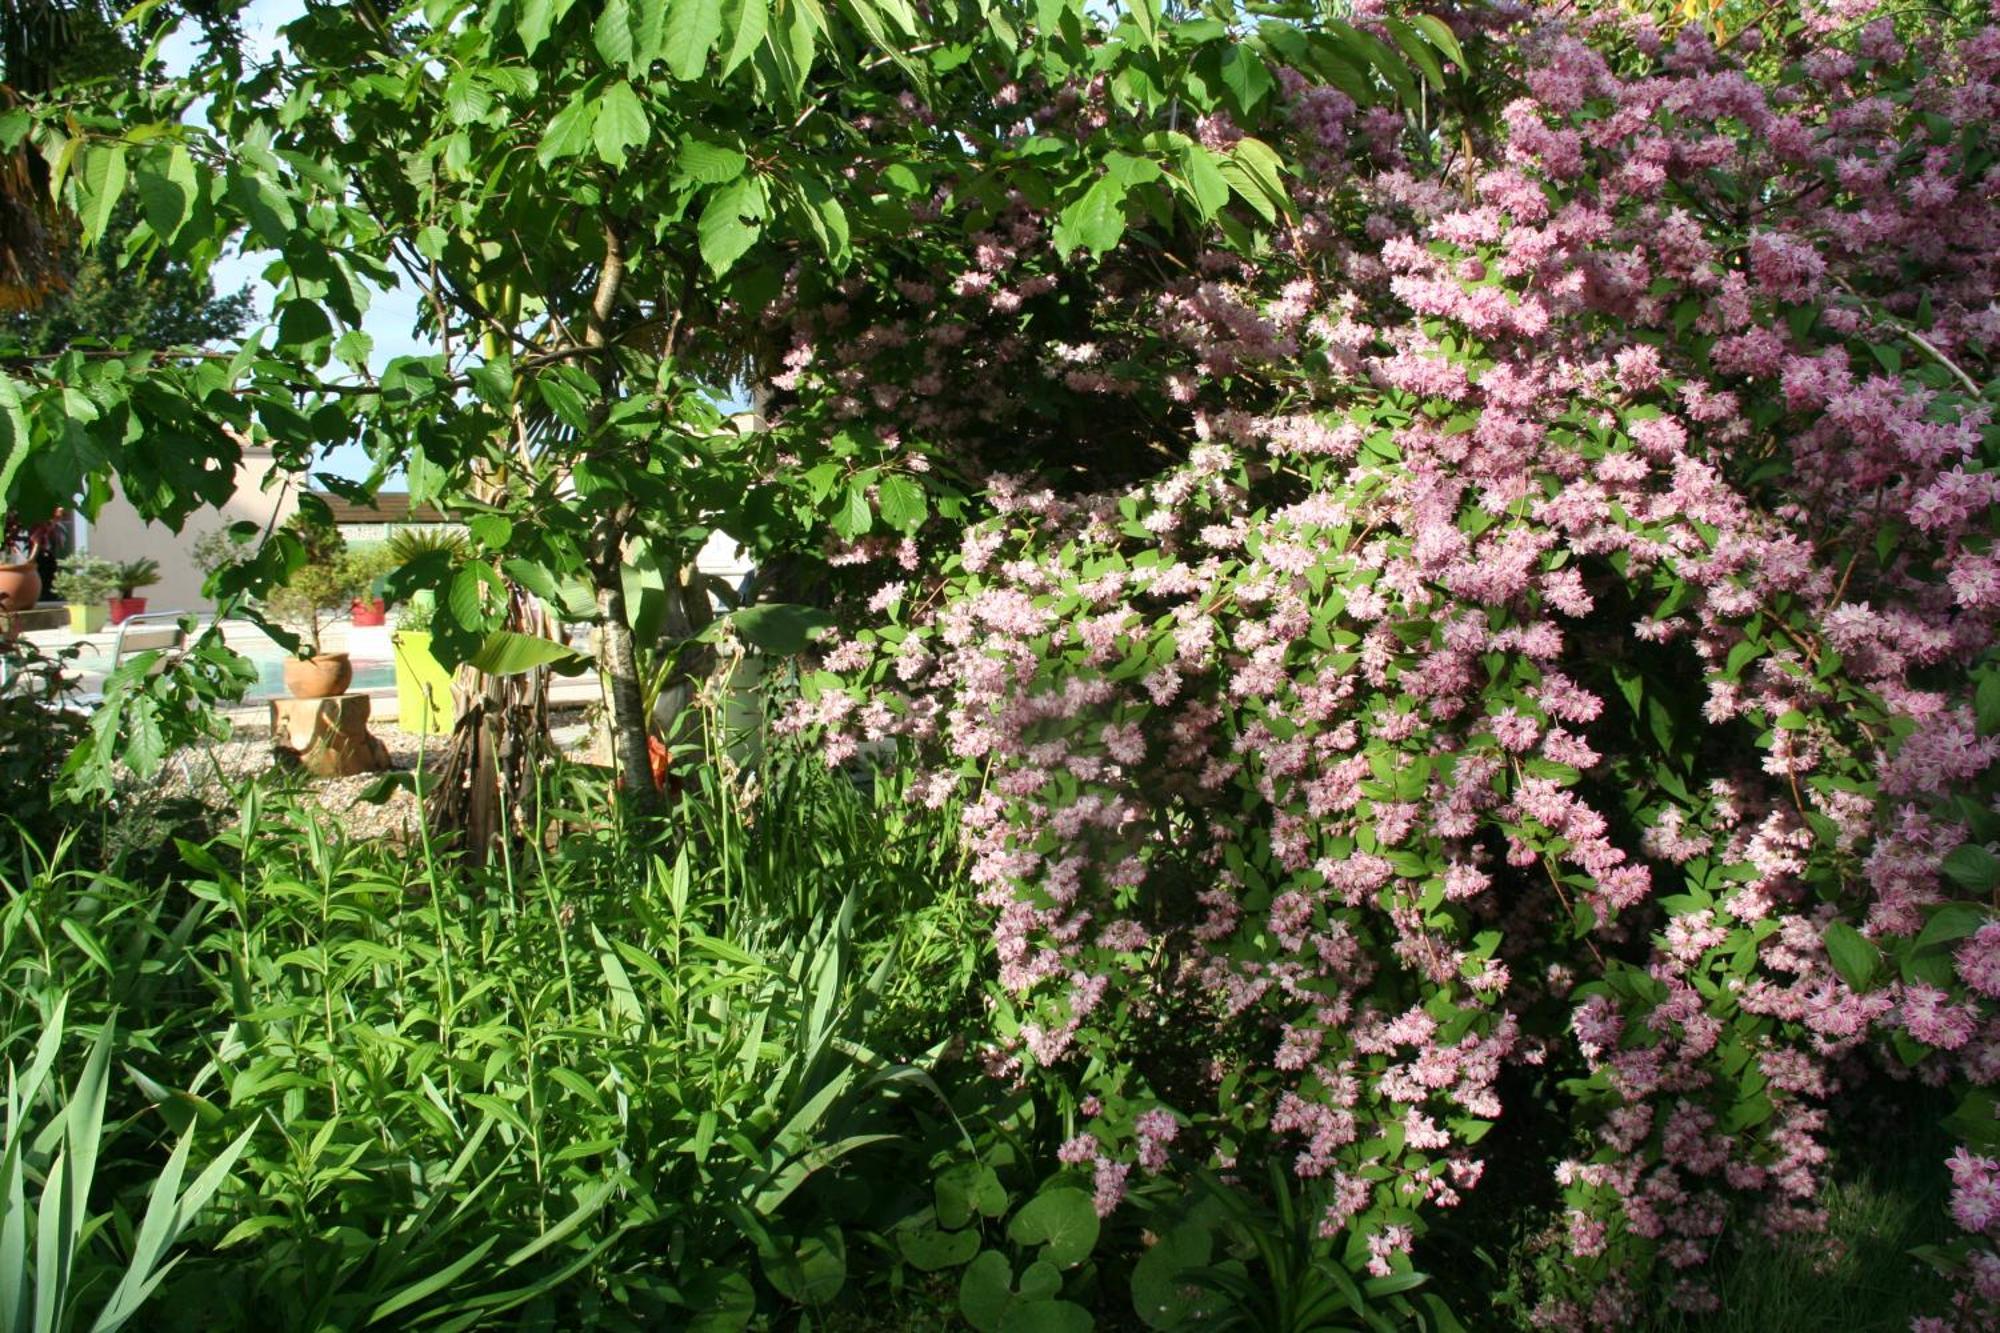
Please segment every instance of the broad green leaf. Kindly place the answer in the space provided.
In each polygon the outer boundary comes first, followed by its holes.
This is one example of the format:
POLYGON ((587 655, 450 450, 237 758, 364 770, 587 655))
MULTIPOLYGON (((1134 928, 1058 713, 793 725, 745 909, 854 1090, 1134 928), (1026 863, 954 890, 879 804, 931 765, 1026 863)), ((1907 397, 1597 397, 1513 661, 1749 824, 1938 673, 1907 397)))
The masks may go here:
POLYGON ((897 1250, 911 1266, 923 1272, 938 1272, 967 1263, 980 1251, 980 1234, 975 1228, 946 1231, 932 1225, 919 1227, 903 1227, 896 1232, 897 1250))
POLYGON ((1059 1269, 1073 1267, 1088 1257, 1098 1238, 1100 1223, 1090 1196, 1070 1186, 1045 1189, 1015 1214, 1008 1227, 1008 1237, 1021 1246, 1045 1245, 1044 1258, 1059 1269))
POLYGON ((1860 934, 1853 926, 1836 920, 1828 925, 1822 938, 1836 972, 1855 990, 1864 990, 1872 982, 1881 962, 1880 954, 1875 945, 1860 934))
POLYGON ((1063 210, 1054 229, 1052 239, 1059 254, 1066 257, 1081 246, 1100 256, 1115 248, 1125 229, 1124 202, 1127 187, 1107 173, 1099 177, 1083 195, 1063 210))
POLYGON ((1213 1317, 1214 1293, 1203 1293, 1186 1276, 1187 1271, 1208 1264, 1213 1248, 1213 1237, 1208 1228, 1190 1223, 1173 1228, 1147 1249, 1133 1269, 1130 1285, 1134 1310, 1144 1324, 1153 1329, 1172 1329, 1192 1319, 1198 1322, 1213 1317))
POLYGON ((105 234, 116 206, 125 188, 127 173, 124 148, 115 144, 110 146, 93 146, 85 158, 81 182, 83 197, 80 213, 83 224, 83 241, 86 247, 94 246, 105 234))
POLYGON ((594 140, 599 158, 608 165, 621 168, 626 164, 628 150, 643 146, 650 136, 651 128, 645 109, 629 83, 619 79, 608 86, 598 100, 594 130, 594 140))
POLYGON ((670 0, 661 54, 670 72, 677 80, 690 81, 699 78, 722 31, 722 0, 670 0))
POLYGON ((491 91, 476 78, 470 68, 461 68, 452 75, 446 85, 445 102, 447 114, 454 123, 464 125, 475 123, 485 117, 492 107, 493 99, 491 91))
POLYGON ((1405 21, 1423 34, 1425 38, 1463 72, 1468 71, 1469 67, 1465 54, 1456 37, 1442 19, 1430 14, 1413 14, 1407 16, 1405 21))
POLYGON ((607 0, 593 27, 593 44, 604 62, 613 69, 632 69, 635 51, 631 4, 633 0, 607 0))
POLYGON ((15 481, 30 452, 31 446, 29 428, 18 386, 4 371, 0 371, 0 508, 8 507, 13 498, 15 481))
POLYGON ((2000 859, 1983 845, 1968 843, 1958 847, 1945 857, 1942 864, 1944 875, 1955 883, 1974 893, 1987 894, 2000 887, 2000 859))
MULTIPOLYGON (((1290 215, 1293 207, 1282 177, 1282 163, 1277 154, 1260 140, 1246 136, 1232 146, 1226 162, 1235 166, 1278 214, 1290 215)), ((1256 200, 1252 199, 1253 206, 1258 206, 1256 200)))
POLYGON ((744 641, 763 652, 780 656, 794 655, 810 647, 815 635, 836 624, 831 615, 816 608, 789 603, 759 603, 733 611, 724 618, 744 641))
POLYGON ((878 487, 878 507, 884 522, 894 529, 907 532, 918 526, 927 515, 928 505, 925 493, 918 484, 901 475, 891 475, 883 478, 878 487))
POLYGON ((757 242, 768 206, 762 179, 754 175, 747 175, 711 191, 698 225, 699 245, 703 259, 713 275, 720 277, 757 242))
POLYGON ((771 0, 727 0, 723 18, 723 31, 727 38, 721 64, 721 77, 726 78, 755 52, 767 34, 771 0))
POLYGON ((781 1296, 797 1304, 821 1305, 833 1299, 846 1283, 847 1263, 844 1235, 837 1225, 827 1223, 794 1242, 780 1239, 778 1252, 761 1256, 764 1274, 781 1296))
POLYGON ((1383 22, 1395 43, 1420 71, 1433 88, 1442 89, 1444 85, 1443 73, 1434 53, 1421 37, 1405 23, 1395 18, 1386 18, 1383 22))
POLYGON ((544 168, 559 160, 578 155, 591 145, 595 119, 599 104, 597 100, 586 100, 579 92, 551 120, 545 130, 537 150, 537 159, 544 168))
POLYGON ((516 32, 529 56, 533 55, 552 29, 554 23, 567 12, 572 0, 520 0, 516 24, 516 32))
POLYGON ((748 166, 748 158, 737 150, 698 139, 689 138, 682 141, 677 158, 678 173, 687 179, 707 184, 725 184, 740 177, 748 166))
POLYGON ((176 144, 164 155, 156 153, 143 158, 135 174, 135 181, 145 218, 155 233, 165 241, 171 241, 185 221, 195 201, 195 184, 191 157, 184 146, 176 144))
POLYGON ((1211 218, 1228 204, 1229 186, 1218 167, 1214 153, 1203 145, 1190 143, 1180 153, 1181 176, 1203 219, 1211 218))
POLYGON ((1949 902, 1939 906, 1932 912, 1915 941, 1915 947, 1920 950, 1957 941, 1975 933, 1989 921, 1995 919, 1993 913, 1983 905, 1961 902, 1949 902))

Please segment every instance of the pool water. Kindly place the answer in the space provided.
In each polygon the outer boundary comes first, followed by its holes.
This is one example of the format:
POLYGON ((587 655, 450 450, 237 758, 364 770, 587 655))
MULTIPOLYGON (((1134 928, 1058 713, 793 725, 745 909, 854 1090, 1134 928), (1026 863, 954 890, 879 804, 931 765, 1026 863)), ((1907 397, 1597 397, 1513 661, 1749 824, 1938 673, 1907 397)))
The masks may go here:
MULTIPOLYGON (((348 690, 352 693, 376 693, 393 692, 395 683, 393 662, 353 661, 354 676, 348 690)), ((259 681, 247 691, 248 697, 282 696, 288 693, 283 681, 284 657, 269 657, 246 653, 259 671, 259 681)))

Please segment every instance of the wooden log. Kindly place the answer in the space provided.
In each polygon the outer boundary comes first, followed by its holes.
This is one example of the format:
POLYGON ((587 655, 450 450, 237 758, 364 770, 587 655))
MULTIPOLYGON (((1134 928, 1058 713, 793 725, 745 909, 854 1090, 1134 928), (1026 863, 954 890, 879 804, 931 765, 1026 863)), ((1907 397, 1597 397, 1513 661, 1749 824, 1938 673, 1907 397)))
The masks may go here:
POLYGON ((315 699, 280 698, 270 701, 274 760, 282 765, 301 767, 318 777, 340 777, 385 770, 391 766, 386 745, 368 731, 372 703, 368 695, 354 693, 315 699))

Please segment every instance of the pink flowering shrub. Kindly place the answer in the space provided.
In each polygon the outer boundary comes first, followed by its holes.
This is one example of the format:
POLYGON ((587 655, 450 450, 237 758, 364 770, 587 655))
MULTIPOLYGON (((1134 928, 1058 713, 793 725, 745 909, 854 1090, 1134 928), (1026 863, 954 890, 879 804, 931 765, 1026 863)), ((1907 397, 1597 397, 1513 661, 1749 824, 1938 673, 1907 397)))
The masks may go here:
MULTIPOLYGON (((1490 116, 1427 135, 1289 69, 1276 85, 1297 208, 1263 249, 1218 239, 1183 274, 1090 297, 1097 341, 1010 345, 1009 373, 1105 399, 1105 422, 1152 421, 1154 463, 1093 460, 1093 417, 1069 416, 1076 458, 1013 471, 1003 382, 953 394, 932 351, 1071 282, 1032 201, 1011 200, 967 267, 846 329, 840 354, 794 356, 796 410, 906 430, 982 481, 989 514, 926 567, 914 543, 795 721, 827 727, 830 754, 892 736, 933 757, 932 795, 965 797, 964 840, 994 928, 993 1070, 1057 1088, 1076 1121, 1062 1160, 1091 1175, 1100 1212, 1178 1157, 1227 1169, 1277 1153, 1313 1188, 1354 1270, 1397 1272, 1429 1217, 1477 1188, 1513 1070, 1541 1069, 1584 1134, 1552 1170, 1565 1198, 1564 1257, 1538 1316, 1552 1328, 1616 1326, 1640 1281, 1691 1311, 1714 1301, 1701 1275, 1729 1228, 1809 1235, 1820 1227, 1826 1130, 1842 1089, 1888 1072, 1962 1089, 1951 1207, 1968 1238, 1938 1262, 1964 1278, 1938 1326, 1982 1327, 2000 1306, 2000 1142, 1991 1087, 2000 1076, 2000 861, 1991 769, 2000 752, 1991 370, 2000 248, 2000 30, 1909 29, 1835 5, 1811 7, 1784 51, 1607 24, 1462 26, 1490 116)), ((800 349, 827 331, 824 312, 799 312, 800 349)), ((1243 132, 1218 118, 1198 133, 1223 145, 1243 132)))

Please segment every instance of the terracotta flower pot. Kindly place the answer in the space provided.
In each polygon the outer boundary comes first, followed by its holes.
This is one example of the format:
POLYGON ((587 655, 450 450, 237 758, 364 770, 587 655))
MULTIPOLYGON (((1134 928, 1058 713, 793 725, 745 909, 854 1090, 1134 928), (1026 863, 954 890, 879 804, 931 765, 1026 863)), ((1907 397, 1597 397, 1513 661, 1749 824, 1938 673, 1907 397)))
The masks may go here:
POLYGON ((42 589, 42 581, 35 561, 31 559, 23 563, 0 565, 0 612, 11 613, 33 609, 39 600, 42 589))
POLYGON ((351 624, 356 627, 379 627, 385 625, 387 608, 385 600, 379 598, 371 600, 355 599, 350 608, 351 624))
POLYGON ((143 597, 113 597, 108 599, 109 615, 109 623, 116 625, 121 623, 133 616, 143 614, 147 605, 147 599, 143 597))
POLYGON ((344 694, 353 679, 353 668, 348 653, 323 653, 308 659, 288 658, 283 662, 283 676, 287 689, 293 697, 304 699, 323 698, 344 694))

